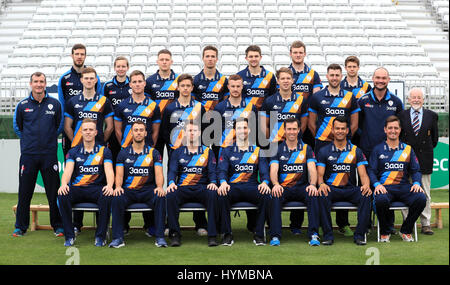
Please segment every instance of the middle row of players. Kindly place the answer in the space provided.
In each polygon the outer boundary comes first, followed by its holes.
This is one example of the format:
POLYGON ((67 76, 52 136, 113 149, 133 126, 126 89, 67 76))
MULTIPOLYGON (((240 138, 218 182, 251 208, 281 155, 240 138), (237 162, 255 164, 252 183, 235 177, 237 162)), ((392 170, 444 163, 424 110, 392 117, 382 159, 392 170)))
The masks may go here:
POLYGON ((236 142, 221 152, 217 163, 213 150, 201 144, 201 129, 194 121, 188 121, 184 127, 185 134, 182 146, 173 151, 169 159, 166 192, 163 188, 164 180, 161 156, 157 150, 149 146, 145 141, 147 135, 145 123, 138 119, 130 126, 131 145, 121 150, 117 158, 114 176, 111 151, 94 140, 97 134, 96 121, 85 118, 80 127, 82 143, 69 151, 58 195, 59 206, 63 221, 67 247, 73 245, 75 238, 72 221, 71 206, 76 201, 88 200, 98 203, 100 211, 95 243, 105 244, 107 226, 111 206, 112 216, 113 240, 109 247, 124 247, 124 211, 130 204, 140 202, 146 203, 155 211, 156 245, 160 247, 168 246, 164 239, 164 224, 167 212, 167 217, 171 246, 178 246, 182 243, 179 221, 179 208, 183 203, 194 200, 205 204, 208 215, 208 246, 218 245, 216 238, 219 233, 223 234, 222 245, 233 245, 230 215, 230 208, 233 203, 244 200, 256 204, 258 209, 254 238, 255 245, 264 245, 264 227, 266 220, 270 221, 271 245, 279 245, 281 237, 281 205, 287 200, 304 200, 308 209, 308 233, 311 245, 319 245, 317 233, 320 224, 323 230, 323 243, 333 241, 330 211, 332 200, 325 185, 345 187, 345 196, 358 204, 358 223, 354 236, 354 242, 360 245, 365 244, 365 235, 369 226, 371 193, 370 180, 366 170, 367 161, 361 150, 347 141, 349 126, 345 117, 337 117, 331 125, 335 142, 321 149, 317 160, 311 147, 299 140, 300 122, 294 118, 287 119, 283 124, 286 140, 279 145, 274 153, 270 154, 249 142, 249 124, 246 118, 237 119, 233 127, 236 134, 236 142), (333 161, 329 159, 336 147, 347 149, 346 158, 333 161), (356 169, 361 179, 361 187, 356 186, 356 169))

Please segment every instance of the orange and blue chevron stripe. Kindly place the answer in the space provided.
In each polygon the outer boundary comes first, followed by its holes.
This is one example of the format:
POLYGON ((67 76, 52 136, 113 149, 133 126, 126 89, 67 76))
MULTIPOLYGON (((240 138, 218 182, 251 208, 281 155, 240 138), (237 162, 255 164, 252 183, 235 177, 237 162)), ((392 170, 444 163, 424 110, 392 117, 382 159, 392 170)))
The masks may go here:
MULTIPOLYGON (((344 186, 348 184, 350 173, 346 172, 336 172, 338 173, 333 173, 327 181, 327 184, 330 184, 334 186, 344 186)), ((337 161, 338 164, 356 164, 356 150, 357 146, 353 145, 351 150, 350 151, 342 152, 337 161)))
MULTIPOLYGON (((129 176, 125 182, 125 186, 129 189, 141 189, 145 184, 150 176, 129 176)), ((154 163, 153 154, 153 149, 152 147, 147 155, 141 155, 139 156, 134 164, 134 166, 139 167, 152 167, 154 163)))
MULTIPOLYGON (((204 147, 203 153, 196 155, 193 157, 187 167, 191 166, 202 167, 206 167, 208 163, 209 153, 210 149, 208 147, 204 147)), ((192 173, 188 174, 184 173, 180 176, 179 185, 182 186, 187 186, 196 185, 201 178, 202 178, 202 174, 192 173)))
MULTIPOLYGON (((248 152, 244 154, 239 164, 258 164, 259 160, 259 154, 260 148, 256 147, 254 151, 252 153, 248 152)), ((230 179, 230 183, 233 183, 248 182, 250 178, 253 174, 253 172, 243 172, 234 174, 233 175, 230 179)))
MULTIPOLYGON (((103 164, 104 156, 104 150, 105 148, 106 147, 102 146, 97 153, 91 154, 86 160, 84 164, 84 166, 90 166, 99 165, 103 164)), ((86 186, 92 183, 97 179, 99 175, 98 174, 94 174, 92 175, 81 175, 75 178, 74 183, 73 181, 73 186, 86 186)))
MULTIPOLYGON (((386 171, 381 175, 380 179, 380 183, 384 185, 392 185, 399 184, 401 181, 403 177, 404 173, 403 171, 386 171)), ((391 159, 391 162, 409 162, 411 157, 411 147, 410 145, 406 145, 406 147, 402 150, 400 150, 396 151, 391 159)))
MULTIPOLYGON (((280 181, 281 181, 280 185, 284 187, 290 187, 294 186, 296 182, 300 179, 303 174, 303 173, 287 173, 283 174, 280 174, 280 181)), ((287 164, 302 164, 306 163, 307 160, 306 155, 307 148, 307 144, 304 144, 303 148, 301 151, 297 151, 291 154, 291 156, 287 164)))

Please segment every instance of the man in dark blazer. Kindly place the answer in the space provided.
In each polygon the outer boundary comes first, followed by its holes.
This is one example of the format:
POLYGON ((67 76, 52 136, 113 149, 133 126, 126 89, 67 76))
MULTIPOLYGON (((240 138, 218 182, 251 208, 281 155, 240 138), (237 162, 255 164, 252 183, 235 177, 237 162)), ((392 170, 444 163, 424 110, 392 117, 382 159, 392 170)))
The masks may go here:
POLYGON ((430 203, 431 199, 430 192, 431 176, 433 169, 433 150, 436 146, 438 142, 438 116, 435 112, 423 108, 424 100, 424 96, 422 90, 418 88, 412 88, 409 93, 408 101, 411 106, 409 109, 402 111, 399 115, 402 130, 401 137, 402 142, 411 145, 418 158, 422 174, 422 185, 427 197, 427 203, 425 208, 421 215, 422 233, 429 235, 434 234, 430 227, 431 213, 431 208, 430 203))

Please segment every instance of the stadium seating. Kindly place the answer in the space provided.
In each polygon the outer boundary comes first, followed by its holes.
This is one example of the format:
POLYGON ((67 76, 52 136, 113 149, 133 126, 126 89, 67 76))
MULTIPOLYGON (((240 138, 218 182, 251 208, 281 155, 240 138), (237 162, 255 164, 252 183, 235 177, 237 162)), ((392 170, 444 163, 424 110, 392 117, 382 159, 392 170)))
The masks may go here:
MULTIPOLYGON (((327 65, 333 62, 342 64, 345 56, 355 54, 361 57, 362 64, 381 65, 387 56, 395 57, 400 54, 405 56, 397 60, 388 60, 391 65, 398 67, 394 74, 401 78, 408 77, 421 78, 425 75, 421 72, 407 73, 402 67, 406 62, 415 66, 426 64, 434 71, 434 77, 440 77, 423 51, 420 62, 413 61, 411 48, 420 50, 420 45, 402 20, 389 0, 377 1, 331 1, 327 0, 313 1, 278 1, 268 0, 246 1, 190 1, 98 1, 94 3, 85 0, 67 1, 43 0, 15 48, 0 76, 18 80, 22 75, 13 72, 20 68, 31 67, 37 70, 49 65, 48 57, 51 53, 54 70, 48 74, 49 81, 56 81, 60 75, 56 71, 70 65, 69 48, 75 43, 82 42, 88 46, 87 65, 102 66, 100 76, 104 81, 114 74, 111 60, 109 69, 105 67, 109 59, 121 55, 129 56, 133 65, 146 65, 145 70, 156 63, 144 58, 149 47, 159 46, 177 50, 181 66, 192 72, 201 68, 201 49, 208 44, 217 45, 223 56, 221 64, 226 67, 224 72, 228 75, 238 70, 242 64, 236 52, 238 47, 258 43, 266 52, 263 57, 263 63, 273 69, 288 65, 287 52, 282 57, 279 52, 279 46, 288 47, 293 40, 299 39, 305 42, 311 55, 317 55, 311 63, 315 65, 327 65), (236 60, 224 54, 231 48, 236 60)), ((449 1, 432 1, 437 10, 441 9, 449 1)), ((368 77, 373 70, 364 70, 362 75, 368 77)), ((158 52, 154 48, 150 53, 158 52)))
MULTIPOLYGON (((219 70, 227 76, 235 73, 246 66, 244 50, 249 44, 259 44, 263 53, 262 64, 271 71, 290 64, 288 47, 295 40, 303 40, 307 46, 307 62, 325 79, 326 66, 332 63, 343 64, 345 57, 355 55, 361 58, 361 76, 369 79, 377 66, 385 65, 389 67, 392 80, 415 82, 427 80, 444 86, 448 95, 448 78, 443 80, 430 58, 390 0, 280 0, 234 0, 230 1, 216 0, 156 0, 152 1, 142 0, 104 0, 98 1, 76 0, 70 1, 42 0, 0 72, 2 95, 13 83, 26 89, 30 74, 37 70, 45 71, 49 86, 57 83, 61 74, 70 68, 72 61, 70 57, 71 47, 76 43, 83 43, 88 47, 86 64, 96 67, 103 83, 114 75, 113 59, 121 54, 130 58, 131 70, 140 69, 147 75, 157 70, 156 55, 160 49, 169 48, 174 54, 173 69, 177 72, 186 72, 194 75, 202 69, 201 51, 204 46, 211 44, 219 48, 219 70)), ((443 20, 448 15, 448 1, 428 0, 429 4, 443 20)), ((448 105, 448 96, 444 95, 443 105, 448 105)))

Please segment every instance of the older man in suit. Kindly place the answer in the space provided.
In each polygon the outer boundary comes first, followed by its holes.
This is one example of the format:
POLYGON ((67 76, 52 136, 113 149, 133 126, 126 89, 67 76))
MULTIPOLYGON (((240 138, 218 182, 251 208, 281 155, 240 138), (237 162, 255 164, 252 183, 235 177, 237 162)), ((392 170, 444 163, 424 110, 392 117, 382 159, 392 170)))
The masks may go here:
POLYGON ((401 139, 404 143, 411 145, 418 158, 422 174, 422 185, 427 197, 427 203, 425 208, 421 215, 422 233, 429 235, 434 234, 430 227, 431 211, 430 203, 431 199, 430 192, 431 176, 433 169, 433 150, 436 146, 438 142, 438 116, 435 112, 423 108, 424 100, 424 95, 422 90, 418 88, 412 88, 409 93, 408 101, 412 108, 402 111, 399 115, 402 130, 401 139))

